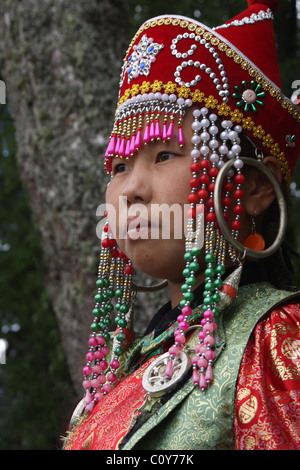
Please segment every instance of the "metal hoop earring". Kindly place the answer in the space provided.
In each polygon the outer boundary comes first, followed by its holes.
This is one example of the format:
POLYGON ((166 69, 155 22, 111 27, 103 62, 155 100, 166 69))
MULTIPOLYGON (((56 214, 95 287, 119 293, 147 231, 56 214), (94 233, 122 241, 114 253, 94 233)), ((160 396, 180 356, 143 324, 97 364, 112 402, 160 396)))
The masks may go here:
POLYGON ((214 204, 217 221, 222 232, 227 241, 238 251, 248 256, 255 258, 264 258, 270 256, 278 250, 283 240, 287 223, 287 211, 285 201, 279 183, 271 171, 263 164, 261 160, 257 160, 247 157, 239 157, 246 164, 254 167, 262 171, 269 180, 273 186, 276 196, 279 208, 280 217, 278 233, 276 238, 271 246, 262 251, 256 251, 246 247, 233 237, 229 229, 223 216, 223 210, 221 202, 222 183, 225 176, 234 163, 234 159, 227 162, 220 170, 215 182, 214 195, 214 204))
POLYGON ((164 289, 165 288, 168 286, 168 281, 166 280, 164 280, 160 282, 151 286, 143 286, 132 284, 132 288, 137 292, 153 292, 164 289))

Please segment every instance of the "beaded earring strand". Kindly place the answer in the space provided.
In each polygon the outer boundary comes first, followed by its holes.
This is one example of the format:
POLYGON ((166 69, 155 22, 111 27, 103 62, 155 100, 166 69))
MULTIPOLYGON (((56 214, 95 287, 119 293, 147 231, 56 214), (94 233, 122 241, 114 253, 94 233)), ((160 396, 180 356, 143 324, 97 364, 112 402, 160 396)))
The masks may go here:
POLYGON ((122 344, 126 338, 127 315, 132 305, 132 278, 134 270, 130 261, 121 251, 117 249, 116 241, 111 234, 108 223, 104 227, 105 238, 101 241, 101 246, 100 261, 98 271, 98 277, 96 282, 97 290, 95 297, 95 306, 93 310, 94 320, 91 326, 92 333, 89 340, 89 350, 86 357, 87 362, 83 370, 84 377, 83 386, 86 391, 85 404, 86 404, 85 411, 91 412, 97 402, 101 400, 105 395, 111 391, 117 380, 116 372, 120 366, 119 357, 122 353, 122 344), (111 336, 109 332, 112 325, 112 321, 111 316, 114 309, 118 312, 115 321, 118 328, 115 338, 116 340, 110 364, 107 363, 107 358, 110 353, 108 342, 111 336), (117 301, 114 308, 112 300, 115 296, 117 301))
MULTIPOLYGON (((222 282, 222 276, 225 272, 225 264, 226 242, 219 230, 214 211, 214 185, 219 169, 224 163, 224 157, 235 158, 234 165, 238 173, 235 179, 237 188, 234 194, 238 204, 234 207, 235 220, 231 223, 234 236, 238 236, 240 225, 239 218, 242 212, 241 200, 242 192, 240 188, 243 178, 241 174, 242 163, 239 158, 240 148, 238 135, 241 131, 241 127, 237 126, 232 130, 233 122, 223 120, 221 136, 223 141, 220 147, 217 137, 220 129, 216 126, 217 116, 213 113, 208 115, 208 108, 202 108, 193 110, 194 120, 192 124, 193 135, 191 141, 193 145, 191 156, 193 161, 191 165, 192 178, 190 182, 191 191, 189 196, 190 208, 188 212, 188 218, 185 259, 186 265, 183 274, 185 281, 182 287, 183 299, 180 303, 181 313, 177 318, 178 328, 174 334, 175 344, 169 348, 170 357, 164 374, 168 377, 173 377, 173 360, 179 354, 186 341, 185 333, 189 327, 189 318, 192 313, 191 302, 195 299, 191 289, 197 284, 195 276, 199 268, 197 258, 201 252, 201 248, 199 244, 199 232, 204 229, 197 224, 196 236, 193 242, 194 221, 199 212, 198 208, 203 206, 205 202, 208 209, 206 216, 205 245, 205 270, 203 310, 202 329, 198 335, 199 341, 195 348, 195 355, 192 359, 194 384, 199 386, 201 390, 205 390, 213 378, 212 364, 215 357, 214 347, 215 343, 214 333, 218 327, 215 320, 219 313, 219 306, 226 305, 231 300, 227 293, 228 284, 222 282), (202 174, 198 177, 201 168, 202 174), (198 163, 200 156, 202 160, 198 163)), ((228 216, 228 209, 231 202, 229 195, 233 188, 230 178, 233 175, 228 175, 224 185, 225 195, 223 199, 224 215, 228 216)))
MULTIPOLYGON (((217 329, 217 325, 213 318, 218 314, 216 306, 219 299, 216 290, 222 286, 218 279, 214 279, 215 275, 224 267, 221 264, 216 271, 214 249, 216 242, 216 234, 214 230, 216 217, 214 213, 213 198, 214 181, 218 172, 217 165, 219 162, 219 157, 217 150, 219 144, 217 139, 218 129, 215 123, 217 117, 214 113, 209 116, 206 107, 200 110, 202 117, 200 124, 202 128, 202 132, 200 136, 202 143, 200 150, 202 157, 201 165, 203 173, 200 178, 202 185, 201 189, 198 193, 201 205, 206 201, 208 211, 205 218, 207 223, 205 237, 205 262, 206 264, 204 286, 205 290, 203 296, 203 319, 201 320, 202 330, 198 335, 199 342, 195 347, 195 354, 192 359, 193 369, 193 380, 194 384, 199 386, 201 390, 205 390, 207 386, 213 380, 212 365, 215 354, 213 350, 215 342, 214 333, 217 329)), ((198 117, 200 114, 195 112, 193 116, 198 117)))
MULTIPOLYGON (((218 327, 215 321, 221 309, 233 299, 240 272, 234 276, 233 289, 231 280, 221 281, 225 270, 225 262, 226 244, 217 224, 213 201, 215 179, 226 158, 235 158, 234 165, 237 172, 235 179, 236 188, 234 192, 236 203, 233 210, 235 217, 231 224, 233 237, 237 237, 240 229, 240 216, 242 212, 241 200, 242 194, 241 185, 244 180, 241 170, 243 163, 239 158, 240 150, 238 133, 242 131, 239 125, 233 129, 232 121, 225 121, 221 123, 222 130, 220 134, 216 125, 217 117, 214 113, 209 114, 207 107, 193 110, 194 120, 192 124, 193 133, 192 140, 193 148, 191 152, 191 173, 188 218, 186 240, 186 252, 184 256, 186 266, 183 272, 185 281, 182 287, 183 299, 180 303, 181 313, 177 318, 178 328, 174 334, 174 344, 169 349, 169 360, 164 374, 171 379, 173 375, 173 361, 180 353, 186 342, 185 334, 189 327, 189 318, 192 313, 191 303, 194 299, 193 288, 196 284, 196 275, 199 269, 198 259, 203 245, 204 219, 203 208, 205 203, 208 210, 205 216, 206 227, 205 232, 205 273, 203 301, 203 317, 201 321, 202 329, 198 335, 199 341, 195 347, 195 355, 192 359, 194 383, 204 390, 213 379, 212 363, 215 357, 215 342, 214 333, 218 327)), ((93 312, 95 319, 91 326, 93 332, 89 341, 90 347, 84 372, 85 379, 83 385, 86 390, 86 411, 91 411, 97 402, 110 392, 117 380, 116 370, 120 367, 119 357, 122 353, 122 343, 126 338, 127 315, 132 303, 132 277, 134 269, 130 261, 116 246, 116 242, 111 235, 108 224, 103 228, 107 235, 102 242, 98 279, 97 284, 98 292, 95 297, 96 304, 93 312), (110 365, 106 361, 109 351, 107 344, 110 337, 109 329, 112 323, 111 316, 113 308, 112 297, 118 298, 114 309, 118 312, 115 321, 117 326, 116 341, 110 365)), ((230 194, 233 189, 231 181, 234 172, 227 175, 224 185, 224 196, 223 200, 224 216, 228 218, 228 210, 231 203, 230 194)), ((185 106, 190 106, 190 102, 177 100, 180 112, 178 124, 180 127, 185 106)), ((170 137, 173 131, 172 116, 167 133, 170 137)), ((230 257, 236 262, 237 258, 229 246, 230 257)), ((155 126, 153 121, 151 134, 155 133, 155 126)), ((179 143, 184 144, 183 132, 179 143)), ((120 146, 123 142, 119 136, 120 146)))
MULTIPOLYGON (((205 117, 209 111, 205 108, 193 110, 194 121, 192 125, 193 135, 191 141, 193 145, 191 156, 193 161, 191 165, 192 177, 190 182, 191 192, 189 196, 190 208, 188 212, 188 221, 186 243, 186 252, 184 256, 186 266, 183 272, 186 281, 182 284, 183 299, 180 304, 181 312, 177 319, 178 327, 174 334, 175 344, 169 348, 170 359, 167 366, 165 374, 170 378, 173 373, 173 359, 178 355, 186 341, 185 333, 189 326, 189 318, 192 313, 191 302, 195 299, 191 289, 196 285, 196 274, 199 269, 197 257, 201 254, 200 233, 203 229, 203 224, 199 224, 200 214, 205 200, 208 196, 207 186, 210 180, 210 176, 216 177, 215 166, 219 159, 216 153, 218 144, 216 137, 218 130, 214 123, 218 117, 214 114, 210 115, 210 120, 205 117), (196 234, 194 241, 192 232, 195 228, 195 219, 197 219, 196 234), (211 161, 207 159, 212 148, 211 161), (202 169, 202 175, 198 177, 199 170, 202 169), (202 161, 198 163, 200 156, 202 156, 202 161), (201 190, 197 193, 201 182, 201 190), (200 197, 200 204, 196 204, 200 197), (202 134, 198 135, 202 128, 202 134), (198 148, 202 141, 202 147, 198 148)), ((206 308, 203 314, 204 326, 207 335, 204 339, 202 331, 199 337, 200 343, 196 350, 197 355, 193 357, 193 382, 198 384, 202 390, 206 388, 206 384, 212 380, 212 373, 211 362, 215 356, 211 348, 214 344, 213 332, 216 328, 216 323, 212 322, 214 315, 210 309, 211 297, 206 297, 202 307, 206 308), (204 379, 204 371, 207 367, 207 373, 204 379), (200 378, 197 371, 198 366, 200 370, 200 378)), ((214 285, 207 275, 211 275, 214 258, 213 253, 207 252, 205 258, 210 269, 206 271, 206 289, 214 285)), ((208 226, 213 225, 215 219, 212 205, 207 204, 211 207, 209 212, 206 216, 208 226)), ((209 246, 209 252, 212 245, 208 245, 206 239, 206 246, 209 246)), ((212 187, 208 188, 212 191, 212 187)))

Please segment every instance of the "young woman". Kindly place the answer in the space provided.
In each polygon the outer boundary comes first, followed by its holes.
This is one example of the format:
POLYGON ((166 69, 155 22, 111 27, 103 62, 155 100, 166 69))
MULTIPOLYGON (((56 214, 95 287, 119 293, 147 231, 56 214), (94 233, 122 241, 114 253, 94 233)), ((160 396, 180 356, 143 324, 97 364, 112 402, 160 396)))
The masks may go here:
POLYGON ((261 2, 250 1, 248 9, 229 22, 213 30, 191 19, 170 15, 154 18, 143 24, 129 45, 121 75, 119 99, 114 127, 105 157, 105 166, 111 177, 107 190, 107 223, 104 230, 87 363, 83 370, 85 397, 79 404, 64 444, 64 449, 150 449, 154 450, 241 449, 300 449, 300 339, 299 330, 300 308, 298 293, 288 292, 289 278, 279 253, 287 219, 284 198, 296 162, 300 110, 281 93, 272 20, 279 2, 270 0, 261 2), (168 286, 171 300, 154 315, 145 333, 141 335, 134 334, 129 325, 137 289, 134 267, 155 278, 167 280, 156 287, 168 286), (111 333, 113 320, 116 325, 115 334, 111 333))

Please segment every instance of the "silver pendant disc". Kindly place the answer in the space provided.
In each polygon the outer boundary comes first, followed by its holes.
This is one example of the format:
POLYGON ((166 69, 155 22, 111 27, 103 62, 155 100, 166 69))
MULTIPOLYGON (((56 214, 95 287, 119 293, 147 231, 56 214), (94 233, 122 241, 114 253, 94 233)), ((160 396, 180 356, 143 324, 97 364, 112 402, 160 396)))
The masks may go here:
POLYGON ((142 382, 143 387, 148 394, 152 397, 159 397, 167 393, 175 387, 182 378, 186 375, 190 368, 191 364, 191 360, 187 354, 182 351, 173 359, 173 373, 172 377, 166 377, 165 372, 171 355, 168 352, 158 357, 145 371, 142 382))

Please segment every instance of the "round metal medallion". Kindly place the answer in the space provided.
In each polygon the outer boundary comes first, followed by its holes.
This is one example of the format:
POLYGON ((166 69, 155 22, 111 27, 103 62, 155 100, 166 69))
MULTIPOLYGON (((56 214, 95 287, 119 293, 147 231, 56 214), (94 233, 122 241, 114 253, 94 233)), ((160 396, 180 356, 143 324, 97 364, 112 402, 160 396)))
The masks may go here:
POLYGON ((165 394, 174 388, 177 384, 187 373, 191 365, 191 360, 188 355, 181 351, 178 356, 173 359, 173 373, 172 377, 167 377, 165 373, 170 356, 168 352, 157 358, 146 370, 144 374, 142 384, 145 391, 149 393, 150 396, 155 397, 159 397, 165 394))

